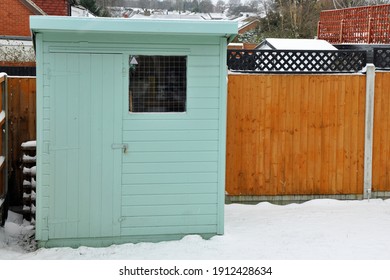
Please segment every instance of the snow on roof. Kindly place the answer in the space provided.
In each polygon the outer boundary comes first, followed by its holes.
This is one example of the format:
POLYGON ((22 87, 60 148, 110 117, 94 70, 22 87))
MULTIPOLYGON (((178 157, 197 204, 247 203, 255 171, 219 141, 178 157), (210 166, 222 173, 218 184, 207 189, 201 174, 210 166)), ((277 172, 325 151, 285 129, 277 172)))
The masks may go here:
POLYGON ((129 18, 134 19, 160 19, 158 20, 171 19, 190 20, 203 20, 205 19, 201 17, 203 16, 197 15, 177 14, 153 14, 149 16, 147 16, 140 14, 136 14, 132 16, 129 18))
POLYGON ((272 49, 283 50, 338 50, 332 45, 325 40, 313 39, 291 39, 271 38, 266 38, 260 45, 255 48, 257 49, 261 49, 263 45, 268 44, 272 49))
POLYGON ((78 6, 80 5, 76 6, 71 6, 71 16, 76 17, 95 17, 89 10, 82 6, 78 6))
POLYGON ((33 44, 31 40, 20 40, 4 39, 0 39, 0 61, 15 62, 31 62, 35 61, 35 54, 33 48, 33 44))

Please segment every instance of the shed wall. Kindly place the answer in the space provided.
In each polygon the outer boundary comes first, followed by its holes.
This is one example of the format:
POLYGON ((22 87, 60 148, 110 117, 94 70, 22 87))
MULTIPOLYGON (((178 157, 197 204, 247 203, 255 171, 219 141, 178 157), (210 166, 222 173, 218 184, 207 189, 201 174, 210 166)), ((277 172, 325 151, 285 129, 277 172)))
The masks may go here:
MULTIPOLYGON (((53 71, 63 63, 66 65, 63 75, 69 75, 72 71, 72 65, 61 57, 60 53, 117 53, 123 56, 123 87, 122 142, 129 145, 128 153, 122 155, 121 166, 121 201, 112 200, 112 204, 121 204, 120 236, 124 237, 157 236, 174 234, 179 235, 196 233, 203 234, 212 234, 223 233, 223 221, 224 169, 225 113, 226 95, 223 82, 226 78, 226 70, 219 67, 225 64, 225 48, 226 40, 212 37, 144 36, 117 36, 110 34, 103 38, 94 34, 61 35, 48 33, 43 36, 42 54, 36 54, 43 59, 43 64, 38 65, 38 72, 42 71, 43 77, 38 75, 38 88, 41 88, 41 95, 38 89, 38 142, 38 180, 41 184, 38 190, 39 207, 37 215, 37 240, 48 240, 51 225, 49 212, 56 211, 65 219, 71 219, 66 209, 78 206, 63 194, 64 200, 59 205, 53 204, 53 198, 58 196, 51 186, 54 175, 50 167, 53 164, 48 146, 53 142, 53 128, 55 123, 50 116, 51 110, 61 110, 61 106, 57 106, 49 100, 55 95, 64 93, 59 89, 55 91, 50 90, 50 85, 53 81, 53 71), (128 57, 130 55, 187 55, 187 109, 185 113, 164 113, 128 114, 128 57)), ((73 219, 79 219, 82 213, 81 209, 73 210, 73 219)), ((59 234, 56 238, 67 238, 67 235, 59 234)), ((68 173, 65 177, 73 176, 68 173)))

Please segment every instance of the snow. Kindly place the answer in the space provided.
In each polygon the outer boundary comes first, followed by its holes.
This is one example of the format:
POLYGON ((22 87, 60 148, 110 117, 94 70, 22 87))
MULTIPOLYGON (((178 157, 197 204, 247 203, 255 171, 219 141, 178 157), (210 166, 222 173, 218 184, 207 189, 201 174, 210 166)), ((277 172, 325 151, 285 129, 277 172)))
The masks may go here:
POLYGON ((266 202, 255 205, 246 205, 234 204, 225 206, 225 234, 221 236, 215 236, 208 240, 203 239, 197 235, 189 235, 178 241, 115 245, 105 248, 99 248, 81 247, 77 249, 65 248, 40 249, 33 252, 27 252, 25 242, 19 241, 28 239, 32 226, 27 223, 20 225, 20 220, 14 225, 7 220, 6 227, 0 229, 0 259, 64 259, 68 260, 79 259, 100 259, 111 260, 136 259, 141 260, 198 259, 202 260, 217 259, 239 259, 310 260, 343 260, 347 259, 374 260, 390 258, 390 200, 375 199, 359 201, 341 201, 324 199, 311 201, 301 204, 292 204, 284 206, 278 206, 266 202))
POLYGON ((22 148, 27 148, 36 147, 36 140, 31 141, 23 142, 21 145, 22 148))
POLYGON ((2 166, 5 161, 5 157, 4 156, 0 156, 0 168, 2 166))
MULTIPOLYGON (((271 45, 277 50, 338 50, 334 46, 327 42, 328 41, 317 39, 292 39, 270 38, 266 38, 265 41, 267 42, 271 45)), ((270 49, 270 47, 265 44, 260 44, 263 46, 258 48, 261 49, 270 49)))
POLYGON ((5 118, 5 111, 4 110, 0 112, 0 124, 5 118))
POLYGON ((22 169, 23 174, 35 176, 36 174, 36 166, 34 166, 30 168, 24 167, 23 166, 23 171, 22 169))
POLYGON ((36 161, 36 156, 31 156, 24 154, 23 157, 23 161, 26 161, 24 162, 29 161, 34 161, 32 162, 36 161))

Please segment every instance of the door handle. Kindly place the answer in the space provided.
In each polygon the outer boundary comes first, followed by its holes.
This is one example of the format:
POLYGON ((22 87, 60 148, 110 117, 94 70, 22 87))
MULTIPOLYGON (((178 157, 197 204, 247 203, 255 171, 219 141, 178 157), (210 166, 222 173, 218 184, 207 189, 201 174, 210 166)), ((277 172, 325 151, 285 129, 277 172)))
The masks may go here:
POLYGON ((123 153, 127 153, 128 149, 128 144, 122 144, 124 143, 118 144, 115 143, 111 145, 112 149, 122 149, 123 151, 123 153))

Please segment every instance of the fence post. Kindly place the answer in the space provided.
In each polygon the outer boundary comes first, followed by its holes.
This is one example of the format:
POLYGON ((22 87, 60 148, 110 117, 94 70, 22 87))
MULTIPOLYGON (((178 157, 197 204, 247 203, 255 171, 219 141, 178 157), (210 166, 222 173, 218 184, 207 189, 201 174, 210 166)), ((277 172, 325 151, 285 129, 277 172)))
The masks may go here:
POLYGON ((373 63, 367 64, 366 81, 366 103, 365 126, 365 139, 364 162, 364 189, 363 198, 369 199, 371 195, 372 187, 372 164, 373 142, 373 136, 374 114, 374 105, 375 83, 375 67, 373 63))

